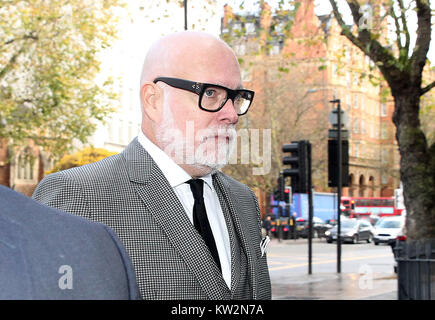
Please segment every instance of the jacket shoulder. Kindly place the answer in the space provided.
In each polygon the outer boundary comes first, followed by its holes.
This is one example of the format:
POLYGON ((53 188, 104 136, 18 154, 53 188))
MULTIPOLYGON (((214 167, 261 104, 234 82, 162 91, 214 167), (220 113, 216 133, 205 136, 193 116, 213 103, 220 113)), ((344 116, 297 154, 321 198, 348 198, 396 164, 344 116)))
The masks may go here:
MULTIPOLYGON (((19 270, 25 268, 31 285, 25 281, 18 281, 17 275, 9 273, 13 280, 7 282, 14 295, 3 296, 9 298, 23 298, 25 288, 33 287, 30 298, 43 299, 123 299, 138 298, 134 271, 125 249, 113 231, 103 224, 91 221, 39 203, 30 198, 4 187, 0 187, 0 225, 0 240, 7 243, 9 247, 0 248, 0 253, 9 257, 10 269, 19 270), (74 282, 74 290, 59 290, 58 281, 61 276, 59 270, 66 266, 71 268, 71 274, 80 274, 81 281, 74 282), (7 230, 17 230, 13 233, 7 230), (110 282, 104 281, 111 278, 110 282)), ((0 272, 0 283, 5 282, 0 272)))
POLYGON ((122 156, 119 154, 115 154, 117 155, 110 156, 99 161, 89 164, 64 170, 49 175, 46 177, 55 176, 62 176, 66 178, 77 180, 86 180, 84 181, 95 180, 110 179, 114 173, 119 173, 125 166, 122 156))

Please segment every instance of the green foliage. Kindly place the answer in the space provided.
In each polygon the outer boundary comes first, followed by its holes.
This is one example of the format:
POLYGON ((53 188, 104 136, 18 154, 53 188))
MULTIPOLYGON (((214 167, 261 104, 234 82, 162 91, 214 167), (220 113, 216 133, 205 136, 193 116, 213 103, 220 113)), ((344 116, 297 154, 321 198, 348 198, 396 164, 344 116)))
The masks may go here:
POLYGON ((326 65, 322 65, 318 67, 319 72, 320 71, 328 69, 327 68, 327 66, 326 65))
POLYGON ((36 0, 22 1, 15 0, 0 2, 0 138, 5 138, 8 144, 18 146, 27 144, 29 138, 55 156, 63 154, 69 149, 74 138, 84 142, 95 129, 96 121, 100 121, 111 111, 110 100, 116 97, 110 85, 110 79, 101 84, 96 84, 95 77, 100 72, 98 57, 100 50, 109 46, 116 36, 115 27, 117 20, 113 8, 121 5, 120 0, 98 0, 92 1, 68 0, 36 0))
POLYGON ((61 158, 50 171, 45 174, 48 174, 87 164, 93 163, 101 160, 105 158, 116 154, 115 152, 111 152, 102 148, 98 148, 88 147, 73 154, 67 155, 61 158))

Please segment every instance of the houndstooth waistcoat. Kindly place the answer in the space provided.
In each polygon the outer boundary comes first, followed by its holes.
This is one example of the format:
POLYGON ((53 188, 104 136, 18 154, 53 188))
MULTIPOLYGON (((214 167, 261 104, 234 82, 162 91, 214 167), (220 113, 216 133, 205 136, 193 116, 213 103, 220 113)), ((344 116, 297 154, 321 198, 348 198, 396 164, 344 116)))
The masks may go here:
POLYGON ((271 289, 266 257, 260 251, 261 227, 257 199, 251 190, 246 186, 220 172, 213 174, 213 183, 219 198, 228 228, 231 250, 231 291, 227 286, 219 269, 205 243, 188 218, 180 202, 162 172, 136 138, 126 148, 123 152, 94 163, 48 175, 39 184, 33 195, 34 199, 48 205, 107 225, 115 231, 125 246, 133 263, 141 294, 144 299, 271 299, 271 289))

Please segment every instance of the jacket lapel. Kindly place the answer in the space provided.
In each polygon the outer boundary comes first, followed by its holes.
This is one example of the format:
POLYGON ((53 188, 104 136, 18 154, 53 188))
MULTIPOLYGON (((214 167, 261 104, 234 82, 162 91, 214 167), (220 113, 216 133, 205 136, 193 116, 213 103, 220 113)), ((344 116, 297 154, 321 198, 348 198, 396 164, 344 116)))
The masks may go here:
POLYGON ((202 238, 189 220, 185 211, 169 183, 151 157, 135 139, 123 152, 126 161, 128 174, 131 182, 135 183, 135 188, 142 201, 160 227, 198 281, 203 290, 210 299, 229 299, 230 292, 221 273, 202 238))
POLYGON ((253 245, 255 245, 252 241, 243 221, 243 208, 239 208, 236 196, 232 191, 230 185, 224 177, 222 173, 218 172, 212 176, 214 177, 215 189, 217 190, 223 211, 229 213, 234 229, 227 220, 227 224, 230 236, 232 257, 232 281, 231 288, 233 293, 235 292, 240 278, 240 248, 245 252, 247 259, 251 283, 252 295, 252 299, 256 299, 257 293, 256 285, 257 265, 254 261, 255 257, 253 245), (237 238, 240 242, 240 247, 237 242, 237 238), (231 234, 235 231, 236 234, 231 234), (228 210, 224 210, 225 207, 228 210))

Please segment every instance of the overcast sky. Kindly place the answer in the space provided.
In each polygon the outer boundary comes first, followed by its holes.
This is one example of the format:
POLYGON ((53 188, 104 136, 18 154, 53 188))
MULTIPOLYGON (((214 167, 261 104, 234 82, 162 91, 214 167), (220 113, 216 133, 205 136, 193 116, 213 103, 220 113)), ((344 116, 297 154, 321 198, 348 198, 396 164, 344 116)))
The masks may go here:
MULTIPOLYGON (((101 68, 102 72, 99 78, 103 80, 109 75, 121 80, 116 82, 121 86, 124 97, 130 97, 123 104, 138 104, 136 94, 139 90, 139 80, 141 67, 146 53, 150 45, 161 36, 184 29, 184 9, 176 3, 168 3, 164 0, 160 0, 158 6, 152 5, 155 1, 141 0, 128 0, 129 10, 124 10, 119 38, 109 50, 104 51, 101 55, 103 63, 101 68)), ((238 11, 239 5, 242 0, 217 0, 217 6, 211 10, 207 6, 207 1, 201 0, 188 0, 188 14, 189 28, 195 23, 195 30, 201 30, 219 36, 221 19, 223 12, 223 5, 227 3, 233 7, 234 11, 238 11)), ((331 10, 328 0, 315 0, 315 11, 317 15, 328 14, 331 10)), ((245 0, 244 12, 258 10, 258 1, 252 0, 245 0)), ((417 24, 416 18, 409 17, 409 24, 410 34, 414 37, 417 24)), ((432 45, 428 56, 434 66, 434 47, 432 45)), ((343 11, 349 23, 353 23, 349 11, 343 11)), ((277 0, 268 0, 272 7, 276 7, 277 0)), ((341 8, 346 9, 346 4, 341 8)))

